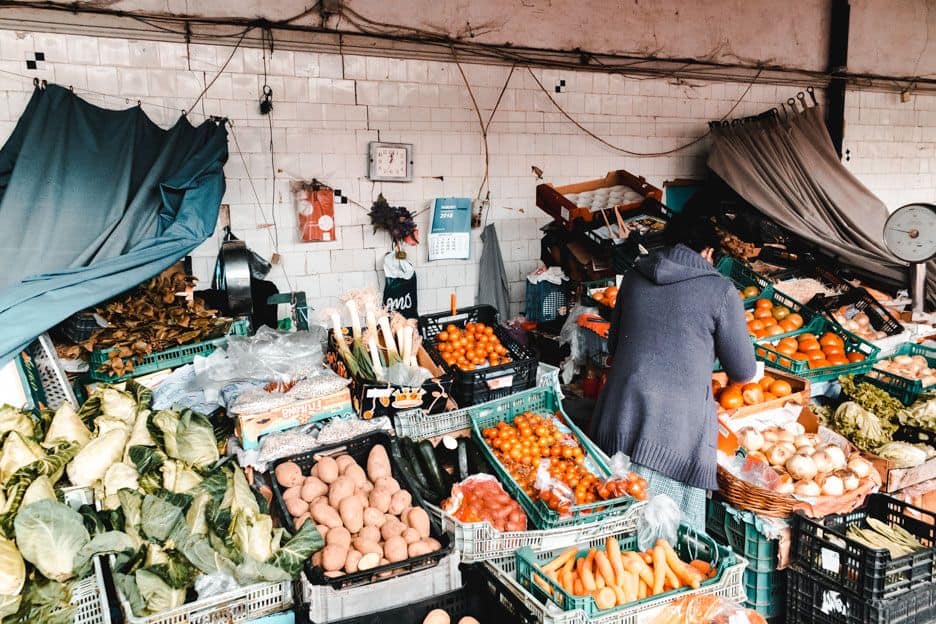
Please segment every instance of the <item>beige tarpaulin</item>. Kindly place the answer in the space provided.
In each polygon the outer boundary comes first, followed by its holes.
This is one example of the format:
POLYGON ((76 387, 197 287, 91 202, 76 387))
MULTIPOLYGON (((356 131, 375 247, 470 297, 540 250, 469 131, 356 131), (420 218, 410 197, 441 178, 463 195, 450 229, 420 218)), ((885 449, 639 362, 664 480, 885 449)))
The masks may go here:
MULTIPOLYGON (((812 106, 790 117, 772 116, 727 124, 713 124, 711 149, 707 165, 748 202, 777 223, 861 273, 872 274, 895 287, 904 288, 908 286, 906 266, 887 252, 883 242, 883 227, 888 215, 887 207, 843 166, 832 144, 818 106, 812 106)), ((928 288, 930 301, 936 299, 935 283, 931 278, 928 288)))

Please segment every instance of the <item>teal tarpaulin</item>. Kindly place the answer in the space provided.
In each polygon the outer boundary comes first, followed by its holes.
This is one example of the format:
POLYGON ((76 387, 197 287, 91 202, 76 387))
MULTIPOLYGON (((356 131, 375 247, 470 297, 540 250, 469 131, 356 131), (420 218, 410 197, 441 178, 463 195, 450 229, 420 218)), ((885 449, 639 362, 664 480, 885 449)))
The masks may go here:
POLYGON ((62 87, 50 85, 45 89, 36 89, 11 136, 0 152, 0 325, 0 363, 5 362, 38 335, 75 312, 104 301, 152 277, 188 254, 213 233, 224 188, 223 165, 227 158, 227 135, 224 125, 210 120, 194 128, 184 116, 167 131, 154 124, 139 107, 119 111, 102 109, 83 100, 62 87))

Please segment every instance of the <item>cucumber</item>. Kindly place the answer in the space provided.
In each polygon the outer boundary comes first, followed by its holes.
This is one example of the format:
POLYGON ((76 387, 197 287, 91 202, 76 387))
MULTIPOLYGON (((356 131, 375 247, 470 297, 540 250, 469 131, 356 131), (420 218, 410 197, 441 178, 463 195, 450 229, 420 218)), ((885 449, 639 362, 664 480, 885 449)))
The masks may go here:
POLYGON ((457 444, 457 468, 456 472, 460 482, 470 476, 469 468, 468 455, 469 451, 468 446, 469 438, 459 438, 457 444))
POLYGON ((418 445, 418 457, 424 472, 432 489, 440 495, 444 497, 449 497, 451 490, 451 480, 448 474, 437 463, 432 443, 427 440, 423 440, 418 445))

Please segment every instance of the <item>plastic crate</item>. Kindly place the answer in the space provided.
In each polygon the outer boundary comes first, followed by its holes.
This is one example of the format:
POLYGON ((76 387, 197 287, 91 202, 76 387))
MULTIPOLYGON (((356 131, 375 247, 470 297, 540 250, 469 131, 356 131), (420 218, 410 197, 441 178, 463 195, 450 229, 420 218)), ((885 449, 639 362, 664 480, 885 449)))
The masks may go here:
MULTIPOLYGON (((542 601, 551 600, 565 611, 578 610, 584 611, 588 616, 604 615, 619 610, 627 610, 661 599, 674 598, 683 593, 683 589, 673 590, 623 606, 605 610, 599 609, 591 596, 579 596, 571 594, 553 579, 546 575, 539 567, 549 561, 550 557, 537 556, 532 549, 525 547, 516 551, 517 569, 517 577, 521 585, 542 601), (544 583, 551 588, 550 596, 543 587, 544 583)), ((720 546, 704 533, 698 533, 685 525, 681 525, 678 532, 678 541, 675 548, 681 559, 686 561, 698 558, 702 558, 717 568, 716 577, 702 581, 701 588, 717 584, 727 569, 735 563, 736 559, 729 549, 720 546), (707 555, 698 555, 703 551, 707 555)), ((620 543, 621 550, 638 551, 636 532, 620 543)), ((589 548, 580 549, 576 558, 586 557, 589 548)))
POLYGON ((27 350, 38 377, 38 381, 41 386, 42 396, 33 396, 34 402, 38 405, 43 405, 49 409, 56 410, 65 402, 71 403, 77 410, 80 406, 67 375, 59 362, 55 347, 48 334, 43 333, 34 342, 30 344, 27 350))
POLYGON ((770 572, 757 572, 747 568, 743 574, 743 581, 746 598, 743 605, 754 610, 769 619, 782 617, 785 610, 786 590, 786 570, 774 570, 770 572))
MULTIPOLYGON (((737 560, 719 575, 718 581, 696 590, 684 590, 669 597, 663 596, 624 608, 606 612, 591 618, 582 610, 563 611, 549 601, 545 602, 535 597, 517 581, 517 564, 515 555, 486 563, 516 595, 524 599, 543 624, 644 624, 651 621, 656 612, 676 598, 693 594, 712 594, 722 597, 731 602, 740 603, 744 601, 742 574, 745 564, 744 560, 737 560)), ((583 547, 603 547, 608 536, 597 532, 583 547)), ((565 548, 551 548, 541 554, 543 559, 551 559, 562 553, 565 548)), ((623 547, 625 543, 636 543, 634 533, 615 535, 623 547)), ((692 554, 705 559, 707 554, 701 551, 704 546, 711 553, 711 542, 698 540, 700 549, 692 554)), ((725 553, 724 549, 716 549, 715 553, 725 553)))
MULTIPOLYGON (((175 368, 192 362, 196 356, 206 356, 211 354, 217 347, 226 345, 227 337, 221 337, 213 339, 179 346, 153 353, 144 357, 138 362, 134 361, 134 371, 122 376, 111 375, 97 370, 108 360, 108 355, 113 349, 97 350, 91 353, 89 366, 90 370, 89 375, 93 380, 102 382, 115 383, 131 378, 171 368, 175 368)), ((249 321, 242 319, 233 322, 228 330, 229 335, 247 335, 249 330, 249 321)))
POLYGON ((789 624, 924 624, 936 621, 936 585, 924 586, 889 600, 877 600, 865 599, 842 591, 840 587, 797 566, 788 569, 785 622, 789 624))
POLYGON ((563 412, 559 398, 550 388, 537 388, 469 409, 473 437, 487 460, 494 470, 508 494, 518 501, 525 511, 532 526, 538 529, 548 529, 597 522, 612 515, 624 513, 636 500, 630 497, 626 497, 571 506, 569 517, 563 517, 540 501, 534 502, 518 484, 495 456, 481 434, 483 429, 494 426, 501 421, 511 423, 516 416, 528 411, 549 415, 558 414, 564 424, 579 440, 598 477, 610 477, 611 471, 606 457, 563 412))
POLYGON ((748 562, 749 569, 760 572, 771 572, 776 570, 778 563, 779 539, 769 539, 756 529, 753 524, 730 512, 724 502, 716 499, 708 499, 706 527, 707 532, 729 546, 737 553, 743 556, 748 562))
MULTIPOLYGON (((271 475, 279 464, 293 461, 306 475, 319 457, 348 454, 364 468, 370 450, 375 446, 380 445, 386 448, 391 467, 391 473, 401 487, 411 493, 413 506, 425 506, 419 491, 396 462, 393 447, 395 443, 387 433, 377 431, 334 444, 322 446, 311 451, 277 460, 270 468, 271 475)), ((387 573, 409 572, 428 567, 436 566, 453 548, 450 537, 441 531, 436 523, 431 523, 431 536, 441 543, 442 548, 438 551, 354 573, 346 574, 334 579, 325 578, 324 571, 307 562, 304 568, 304 572, 309 581, 315 584, 328 585, 336 589, 341 589, 370 583, 387 573)), ((278 511, 288 532, 293 533, 292 517, 288 512, 283 497, 283 491, 276 479, 270 479, 278 511)))
POLYGON ((433 609, 442 609, 449 615, 453 624, 465 617, 470 616, 485 624, 537 624, 538 620, 528 606, 507 589, 504 583, 486 568, 477 566, 470 566, 463 569, 464 586, 457 590, 378 612, 341 620, 334 624, 420 624, 433 609))
MULTIPOLYGON (((880 370, 872 367, 865 375, 863 379, 885 390, 900 400, 906 405, 912 404, 921 394, 936 391, 936 384, 924 386, 921 380, 906 379, 895 374, 880 370)), ((928 347, 912 343, 903 343, 895 351, 886 357, 878 358, 875 363, 892 358, 899 355, 920 355, 926 358, 930 368, 936 367, 936 348, 928 347)))
POLYGON ((424 341, 424 346, 436 362, 445 368, 454 378, 452 395, 459 406, 466 407, 504 397, 518 391, 534 386, 537 367, 537 359, 533 351, 519 343, 500 325, 496 309, 491 306, 475 306, 467 308, 458 309, 453 316, 449 311, 419 317, 419 327, 424 341), (464 371, 445 364, 432 339, 449 323, 462 328, 468 322, 480 322, 492 327, 501 344, 507 349, 512 361, 507 363, 471 371, 464 371))
POLYGON ((936 514, 883 494, 869 494, 863 507, 846 514, 830 515, 821 520, 810 519, 801 512, 794 513, 791 541, 790 561, 830 581, 837 589, 867 600, 890 599, 923 586, 933 586, 936 578, 936 514), (894 559, 886 550, 870 548, 846 537, 848 526, 861 526, 868 517, 903 528, 915 536, 928 549, 894 559))
POLYGON ((849 312, 845 312, 847 317, 850 312, 864 312, 869 318, 871 326, 877 331, 883 331, 889 336, 894 336, 902 333, 905 327, 880 303, 863 288, 851 288, 846 292, 839 295, 825 296, 820 294, 813 297, 808 303, 809 307, 822 313, 831 321, 839 323, 838 319, 834 318, 833 313, 845 306, 849 306, 849 312))
POLYGON ((772 366, 801 377, 807 378, 813 383, 837 379, 840 375, 855 375, 864 373, 871 369, 880 349, 871 343, 849 332, 818 315, 804 327, 791 333, 755 340, 755 353, 756 357, 772 366), (784 337, 794 337, 808 332, 819 336, 830 331, 837 334, 844 340, 846 353, 858 352, 866 356, 864 361, 838 365, 815 369, 811 369, 808 362, 794 359, 777 351, 773 343, 784 337))
POLYGON ((765 277, 757 273, 751 268, 745 264, 729 256, 724 256, 716 263, 716 270, 735 284, 739 291, 750 286, 756 286, 761 292, 756 296, 743 299, 745 306, 752 305, 758 298, 769 298, 772 294, 774 289, 770 281, 765 277))
MULTIPOLYGON (((74 583, 70 588, 71 592, 70 604, 75 607, 74 624, 110 624, 111 617, 103 571, 104 564, 100 556, 93 559, 93 573, 89 576, 74 583)), ((62 490, 63 498, 66 503, 76 509, 82 505, 94 503, 93 490, 89 488, 75 487, 69 487, 62 490)))
POLYGON ((593 298, 591 294, 593 291, 606 288, 615 284, 615 278, 609 278, 605 279, 583 282, 580 300, 583 305, 596 308, 601 316, 610 321, 613 312, 613 308, 593 298))
POLYGON ((463 586, 462 577, 459 566, 460 560, 457 552, 451 552, 437 566, 408 574, 379 580, 367 585, 343 589, 335 589, 326 585, 312 585, 303 575, 298 582, 298 595, 301 602, 297 609, 303 618, 318 624, 360 616, 373 617, 374 611, 402 606, 438 595, 452 592, 463 586))
POLYGON ((744 306, 746 310, 753 310, 756 306, 756 302, 760 299, 768 299, 772 302, 774 306, 783 306, 789 309, 791 313, 795 313, 800 315, 804 322, 804 327, 799 330, 782 333, 762 339, 773 341, 785 337, 793 335, 801 331, 815 319, 820 317, 819 313, 789 296, 771 287, 769 290, 762 295, 745 301, 744 306))
POLYGON ((539 322, 552 321, 567 315, 570 301, 567 284, 557 285, 547 281, 541 281, 534 284, 527 280, 525 294, 525 316, 527 320, 539 322))

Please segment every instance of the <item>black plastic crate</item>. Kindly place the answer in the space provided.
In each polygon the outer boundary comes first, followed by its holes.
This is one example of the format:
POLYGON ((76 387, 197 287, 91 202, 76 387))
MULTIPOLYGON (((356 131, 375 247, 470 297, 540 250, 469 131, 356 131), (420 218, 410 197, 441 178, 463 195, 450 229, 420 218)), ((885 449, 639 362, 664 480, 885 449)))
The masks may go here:
POLYGON ((847 514, 833 515, 817 520, 806 517, 801 511, 793 515, 790 561, 825 578, 840 590, 862 599, 881 600, 901 595, 923 586, 931 586, 936 579, 936 514, 883 494, 877 493, 868 496, 864 506, 847 514), (846 531, 851 526, 865 527, 868 517, 903 528, 916 537, 928 549, 893 560, 887 550, 870 548, 846 537, 846 531))
POLYGON ((840 587, 797 566, 787 568, 786 613, 786 624, 922 624, 936 621, 936 584, 925 585, 897 597, 885 600, 863 599, 844 591, 840 587))
POLYGON ((526 604, 481 564, 462 566, 463 585, 460 589, 395 608, 337 621, 333 624, 421 624, 430 611, 441 608, 449 614, 452 624, 456 624, 463 617, 470 616, 485 624, 537 624, 539 620, 526 604))
POLYGON ((436 362, 445 368, 454 378, 452 394, 459 407, 466 407, 511 395, 535 386, 538 361, 535 353, 515 340, 509 332, 499 324, 498 313, 494 307, 482 305, 458 309, 454 315, 448 312, 419 316, 419 328, 424 340, 424 346, 436 362), (482 323, 492 327, 495 335, 509 352, 512 362, 470 371, 464 371, 446 364, 435 346, 433 338, 449 324, 454 324, 460 328, 469 323, 482 323))
POLYGON ((808 307, 821 312, 830 320, 836 323, 841 324, 833 315, 838 309, 847 306, 859 312, 864 312, 869 318, 871 326, 877 331, 883 331, 889 336, 898 335, 904 331, 903 327, 888 310, 864 289, 865 288, 852 288, 843 294, 827 296, 820 294, 813 297, 808 303, 808 307))
MULTIPOLYGON (((409 476, 398 464, 399 452, 394 449, 395 441, 385 432, 375 432, 330 445, 326 445, 305 453, 280 459, 270 466, 270 480, 277 508, 283 525, 289 533, 294 532, 293 523, 282 496, 283 492, 274 475, 276 466, 288 461, 297 463, 305 475, 321 456, 351 455, 364 469, 369 451, 376 445, 384 445, 390 462, 392 475, 398 482, 401 488, 410 492, 413 506, 425 507, 417 487, 412 483, 409 476)), ((305 563, 305 573, 312 584, 327 585, 339 589, 363 585, 376 581, 385 573, 410 572, 435 566, 452 551, 453 546, 450 536, 443 531, 430 513, 431 536, 440 542, 442 548, 435 552, 355 573, 346 574, 334 579, 325 578, 323 569, 312 566, 311 562, 305 563)))

